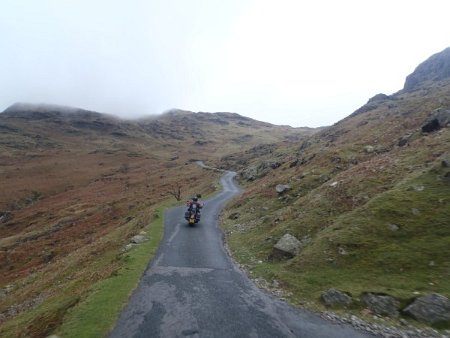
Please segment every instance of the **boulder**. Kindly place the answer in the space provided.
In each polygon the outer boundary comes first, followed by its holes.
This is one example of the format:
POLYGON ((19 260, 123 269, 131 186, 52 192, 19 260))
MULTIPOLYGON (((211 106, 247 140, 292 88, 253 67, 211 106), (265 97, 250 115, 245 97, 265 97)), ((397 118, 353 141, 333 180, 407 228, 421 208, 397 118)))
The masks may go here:
POLYGON ((450 122, 450 110, 446 110, 439 108, 432 112, 428 118, 427 118, 422 126, 422 132, 428 133, 433 132, 442 128, 446 127, 450 122))
POLYGON ((135 244, 139 244, 145 241, 147 239, 142 235, 135 235, 130 241, 130 242, 135 244))
POLYGON ((301 248, 302 244, 297 238, 289 234, 285 234, 274 246, 271 258, 279 259, 288 258, 292 258, 297 255, 301 248))
POLYGON ((278 194, 281 194, 287 191, 291 188, 290 185, 278 184, 275 188, 278 194))
POLYGON ((379 315, 383 315, 391 317, 398 317, 399 313, 398 309, 399 309, 400 304, 398 300, 391 296, 384 294, 366 293, 361 294, 361 302, 372 312, 379 315))
POLYGON ((348 306, 352 303, 352 299, 350 295, 347 293, 342 292, 337 290, 333 288, 330 288, 329 290, 322 292, 321 296, 321 300, 328 306, 335 306, 344 307, 348 306))
POLYGON ((413 303, 412 303, 403 310, 403 314, 404 313, 408 315, 419 321, 431 324, 439 322, 450 321, 450 300, 446 297, 442 295, 435 293, 416 298, 413 303))

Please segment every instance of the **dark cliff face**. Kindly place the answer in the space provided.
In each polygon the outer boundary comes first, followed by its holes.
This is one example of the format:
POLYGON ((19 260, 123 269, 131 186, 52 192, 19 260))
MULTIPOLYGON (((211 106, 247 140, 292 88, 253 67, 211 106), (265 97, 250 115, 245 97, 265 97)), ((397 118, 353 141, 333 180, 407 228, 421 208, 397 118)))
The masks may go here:
POLYGON ((412 91, 420 87, 424 83, 428 81, 438 81, 446 79, 450 79, 450 47, 439 53, 433 55, 417 67, 414 72, 407 77, 405 83, 403 90, 407 92, 412 91))

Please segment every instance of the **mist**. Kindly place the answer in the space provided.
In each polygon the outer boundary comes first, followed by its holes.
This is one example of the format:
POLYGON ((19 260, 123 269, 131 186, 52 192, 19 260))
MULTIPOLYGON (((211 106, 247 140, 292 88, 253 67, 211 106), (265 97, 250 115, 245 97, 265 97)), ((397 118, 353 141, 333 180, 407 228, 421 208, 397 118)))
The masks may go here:
POLYGON ((46 103, 77 107, 132 118, 158 114, 173 108, 197 111, 230 111, 271 123, 313 127, 331 124, 348 115, 377 93, 390 94, 402 88, 405 78, 420 62, 449 46, 447 20, 450 4, 440 0, 397 2, 381 1, 371 4, 354 1, 320 1, 312 3, 293 1, 200 1, 111 1, 3 0, 0 8, 0 112, 15 102, 46 103))

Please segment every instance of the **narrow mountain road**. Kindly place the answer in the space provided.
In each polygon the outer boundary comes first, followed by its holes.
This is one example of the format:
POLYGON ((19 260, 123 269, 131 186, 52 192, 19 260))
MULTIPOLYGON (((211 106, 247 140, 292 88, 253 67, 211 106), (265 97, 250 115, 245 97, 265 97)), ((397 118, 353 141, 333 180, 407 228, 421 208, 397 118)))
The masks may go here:
POLYGON ((312 313, 294 308, 257 288, 231 261, 225 251, 222 241, 222 234, 217 224, 218 214, 226 201, 239 193, 239 189, 233 181, 234 173, 228 172, 220 179, 224 191, 204 203, 201 222, 194 227, 189 227, 183 219, 184 207, 171 208, 165 212, 165 235, 154 261, 150 264, 141 281, 121 315, 110 337, 279 337, 372 337, 350 327, 331 323, 312 313))

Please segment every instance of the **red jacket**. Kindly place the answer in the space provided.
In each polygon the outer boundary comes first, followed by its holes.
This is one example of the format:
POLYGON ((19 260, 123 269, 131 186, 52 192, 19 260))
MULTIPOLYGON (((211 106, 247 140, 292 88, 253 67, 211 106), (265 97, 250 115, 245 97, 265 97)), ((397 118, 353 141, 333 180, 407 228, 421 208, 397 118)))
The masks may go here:
POLYGON ((198 209, 201 209, 203 207, 203 203, 199 201, 195 202, 190 200, 186 202, 186 206, 189 208, 191 208, 191 207, 194 203, 196 204, 198 209))

